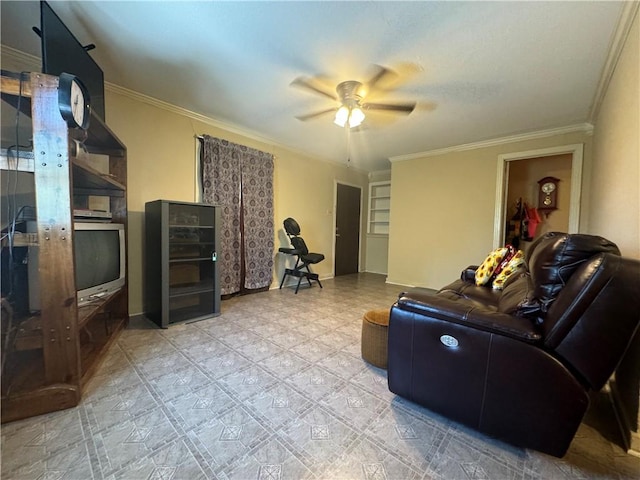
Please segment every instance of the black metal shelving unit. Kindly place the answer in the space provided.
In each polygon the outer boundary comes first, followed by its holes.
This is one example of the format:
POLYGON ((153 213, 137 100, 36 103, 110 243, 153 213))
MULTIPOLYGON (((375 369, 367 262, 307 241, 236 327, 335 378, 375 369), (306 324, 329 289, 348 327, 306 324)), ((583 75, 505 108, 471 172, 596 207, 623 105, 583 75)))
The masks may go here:
POLYGON ((218 264, 217 260, 219 240, 219 210, 214 206, 198 203, 179 202, 164 200, 156 200, 145 204, 146 263, 145 314, 163 329, 173 324, 196 321, 218 315, 220 311, 220 288, 218 264))

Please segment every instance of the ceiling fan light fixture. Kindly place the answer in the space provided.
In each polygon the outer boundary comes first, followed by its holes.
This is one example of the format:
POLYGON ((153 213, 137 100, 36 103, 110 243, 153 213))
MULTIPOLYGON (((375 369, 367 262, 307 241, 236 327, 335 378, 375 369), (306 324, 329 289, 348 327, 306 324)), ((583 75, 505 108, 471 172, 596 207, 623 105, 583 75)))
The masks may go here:
POLYGON ((344 106, 340 107, 336 113, 334 121, 335 124, 341 127, 344 127, 347 122, 349 118, 350 114, 348 107, 344 106))
POLYGON ((363 110, 372 111, 380 111, 407 115, 413 112, 417 102, 383 103, 372 103, 365 98, 375 90, 382 93, 390 90, 388 83, 382 81, 391 77, 395 78, 397 74, 387 68, 378 65, 372 78, 364 83, 353 80, 343 81, 337 85, 335 95, 326 90, 319 78, 315 81, 309 78, 299 77, 294 80, 292 84, 309 90, 338 102, 337 106, 309 114, 295 117, 303 121, 313 119, 331 112, 335 112, 334 123, 341 127, 355 128, 362 124, 366 116, 363 110))
POLYGON ((349 124, 350 128, 353 128, 358 126, 362 123, 365 118, 365 115, 361 108, 357 107, 356 107, 351 110, 349 118, 349 124))
POLYGON ((349 127, 352 128, 359 126, 363 121, 365 119, 365 115, 361 108, 357 107, 350 108, 344 105, 338 109, 335 116, 334 123, 340 127, 344 127, 348 123, 349 127))

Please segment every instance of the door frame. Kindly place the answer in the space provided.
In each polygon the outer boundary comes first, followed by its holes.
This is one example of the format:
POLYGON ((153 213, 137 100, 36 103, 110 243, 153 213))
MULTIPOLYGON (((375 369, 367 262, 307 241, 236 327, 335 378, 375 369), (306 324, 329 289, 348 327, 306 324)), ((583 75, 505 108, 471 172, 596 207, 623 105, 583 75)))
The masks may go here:
POLYGON ((568 233, 578 233, 580 225, 580 203, 582 188, 582 181, 584 144, 580 143, 512 153, 498 155, 494 223, 494 229, 493 248, 497 248, 503 245, 504 241, 505 218, 504 218, 506 206, 504 204, 507 197, 508 181, 508 162, 533 158, 566 154, 572 154, 571 175, 571 187, 568 226, 568 233))
POLYGON ((335 236, 337 224, 337 206, 338 184, 345 185, 351 187, 358 188, 360 191, 360 201, 359 224, 360 225, 359 232, 358 261, 358 272, 362 272, 362 259, 363 237, 362 216, 364 199, 363 198, 363 187, 359 185, 335 179, 334 180, 333 216, 333 229, 332 233, 333 237, 332 248, 332 256, 333 260, 332 265, 332 276, 335 277, 336 236, 335 236))

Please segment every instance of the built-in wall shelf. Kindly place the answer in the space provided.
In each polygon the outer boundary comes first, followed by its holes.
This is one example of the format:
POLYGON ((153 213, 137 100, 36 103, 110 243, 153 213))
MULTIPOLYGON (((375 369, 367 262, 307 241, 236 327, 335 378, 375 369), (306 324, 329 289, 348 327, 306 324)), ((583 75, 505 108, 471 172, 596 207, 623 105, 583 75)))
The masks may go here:
POLYGON ((391 198, 391 181, 381 181, 379 182, 370 182, 369 187, 368 229, 368 234, 377 234, 388 235, 389 231, 390 204, 391 198))

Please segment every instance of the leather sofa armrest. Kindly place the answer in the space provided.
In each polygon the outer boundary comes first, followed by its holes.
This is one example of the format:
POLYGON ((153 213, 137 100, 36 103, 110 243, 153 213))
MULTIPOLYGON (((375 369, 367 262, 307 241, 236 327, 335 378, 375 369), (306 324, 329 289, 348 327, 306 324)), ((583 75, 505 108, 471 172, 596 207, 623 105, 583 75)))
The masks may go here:
POLYGON ((477 265, 471 265, 464 269, 461 273, 461 280, 468 282, 475 283, 475 273, 478 267, 477 265))
POLYGON ((527 319, 498 312, 494 309, 489 307, 485 309, 478 307, 477 303, 471 304, 465 301, 459 301, 438 295, 418 294, 400 297, 393 307, 418 314, 416 320, 420 320, 420 315, 454 323, 476 329, 510 337, 522 341, 533 344, 541 342, 542 335, 533 323, 527 319))

